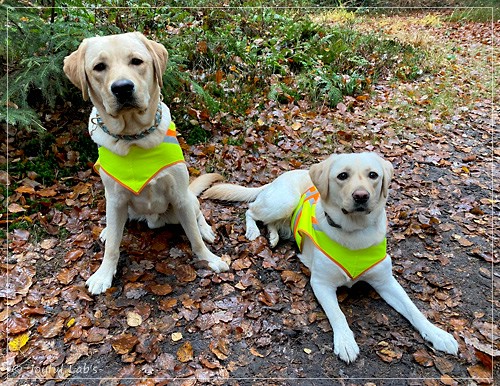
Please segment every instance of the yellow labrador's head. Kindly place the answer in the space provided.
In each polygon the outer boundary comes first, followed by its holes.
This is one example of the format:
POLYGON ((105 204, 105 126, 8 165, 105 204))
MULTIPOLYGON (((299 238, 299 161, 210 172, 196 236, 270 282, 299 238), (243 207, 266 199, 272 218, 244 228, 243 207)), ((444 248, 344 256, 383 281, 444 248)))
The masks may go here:
POLYGON ((73 84, 77 86, 82 92, 85 100, 89 97, 100 112, 116 117, 123 110, 136 109, 140 112, 144 112, 149 106, 152 99, 158 97, 162 83, 162 77, 169 56, 164 46, 148 39, 139 32, 121 34, 84 39, 77 50, 64 59, 64 71, 73 84))
POLYGON ((310 170, 310 178, 318 190, 325 206, 333 206, 341 209, 344 214, 369 214, 375 209, 385 205, 387 198, 389 182, 393 174, 393 167, 391 163, 384 160, 375 153, 355 153, 349 154, 332 155, 326 161, 313 165, 310 170))

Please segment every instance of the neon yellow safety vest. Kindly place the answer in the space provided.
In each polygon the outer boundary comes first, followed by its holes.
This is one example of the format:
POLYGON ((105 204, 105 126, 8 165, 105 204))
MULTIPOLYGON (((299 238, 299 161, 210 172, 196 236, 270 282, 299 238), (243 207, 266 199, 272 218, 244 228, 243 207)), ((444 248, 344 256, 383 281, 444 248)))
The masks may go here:
POLYGON ((341 245, 330 238, 318 228, 318 223, 315 215, 317 202, 319 198, 319 193, 314 186, 306 191, 302 196, 300 201, 292 216, 291 225, 294 237, 300 250, 302 251, 304 238, 306 235, 315 245, 319 249, 345 272, 351 279, 355 279, 374 266, 384 260, 386 253, 386 238, 379 244, 363 249, 355 250, 351 250, 341 245))
POLYGON ((162 143, 154 148, 149 149, 145 149, 135 145, 131 146, 128 154, 124 156, 117 155, 106 148, 102 146, 98 148, 99 157, 94 166, 94 168, 98 173, 101 168, 116 181, 124 187, 136 195, 139 195, 145 186, 162 170, 173 165, 184 161, 182 150, 176 137, 176 129, 175 125, 172 121, 162 143))

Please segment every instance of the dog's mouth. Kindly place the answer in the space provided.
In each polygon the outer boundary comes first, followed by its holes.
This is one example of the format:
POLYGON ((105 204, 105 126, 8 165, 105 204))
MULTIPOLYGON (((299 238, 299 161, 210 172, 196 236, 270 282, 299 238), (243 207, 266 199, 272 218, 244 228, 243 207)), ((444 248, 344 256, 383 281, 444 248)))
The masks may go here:
POLYGON ((114 118, 118 118, 120 115, 129 111, 138 110, 136 111, 140 114, 144 113, 144 109, 140 106, 134 101, 128 101, 121 103, 117 100, 114 107, 113 105, 112 111, 107 112, 109 115, 114 118))
POLYGON ((132 97, 132 99, 124 101, 117 100, 117 106, 116 110, 119 111, 130 110, 134 109, 138 109, 140 108, 134 99, 132 97))
POLYGON ((363 205, 357 205, 359 206, 355 206, 352 210, 348 211, 347 209, 343 208, 342 209, 343 214, 347 215, 355 213, 363 213, 367 214, 371 213, 371 212, 367 206, 363 205))

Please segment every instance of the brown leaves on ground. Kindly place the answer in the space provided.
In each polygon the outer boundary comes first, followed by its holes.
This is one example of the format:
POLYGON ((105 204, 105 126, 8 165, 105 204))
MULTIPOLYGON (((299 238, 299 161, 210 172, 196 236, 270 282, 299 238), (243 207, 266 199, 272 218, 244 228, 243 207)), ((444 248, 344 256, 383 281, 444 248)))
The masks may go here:
MULTIPOLYGON (((8 243, 1 241, 8 254, 0 265, 0 340, 5 348, 1 355, 0 374, 4 377, 36 378, 41 383, 55 384, 53 380, 97 378, 135 379, 131 384, 165 384, 174 377, 188 384, 225 384, 232 378, 350 378, 350 385, 366 384, 365 380, 383 377, 422 379, 422 385, 457 385, 465 378, 477 384, 492 384, 500 334, 489 313, 498 303, 498 276, 492 268, 500 260, 493 247, 492 213, 500 208, 492 195, 491 160, 500 153, 491 147, 492 122, 498 117, 486 88, 487 76, 480 71, 491 59, 486 26, 471 23, 424 25, 414 19, 371 19, 359 26, 368 30, 380 28, 398 38, 448 42, 454 46, 449 62, 437 74, 426 74, 414 81, 380 79, 370 96, 348 97, 334 109, 313 109, 304 101, 279 104, 256 96, 256 107, 240 118, 192 112, 214 134, 209 144, 183 147, 193 175, 207 169, 225 173, 228 181, 254 186, 266 183, 288 169, 304 168, 334 152, 377 151, 396 166, 388 204, 389 246, 396 277, 431 321, 454 334, 460 345, 458 358, 433 351, 415 331, 368 287, 360 283, 350 290, 339 289, 339 301, 361 349, 360 359, 348 366, 333 357, 331 327, 308 286, 308 271, 297 260, 294 243, 283 241, 272 251, 263 236, 250 243, 244 238, 244 206, 202 201, 202 208, 219 237, 209 249, 231 260, 231 271, 217 275, 193 258, 191 248, 180 227, 174 225, 151 231, 142 223, 129 222, 122 243, 121 261, 111 289, 100 296, 90 296, 83 283, 99 266, 103 253, 98 237, 106 222, 102 184, 89 168, 65 181, 47 183, 30 174, 22 179, 2 171, 1 180, 13 186, 6 209, 19 223, 0 217, 2 224, 28 224, 32 227, 13 226, 8 243), (42 202, 43 210, 32 213, 30 204, 42 202), (449 104, 443 95, 456 98, 449 104)), ((15 156, 15 143, 8 149, 15 156)))

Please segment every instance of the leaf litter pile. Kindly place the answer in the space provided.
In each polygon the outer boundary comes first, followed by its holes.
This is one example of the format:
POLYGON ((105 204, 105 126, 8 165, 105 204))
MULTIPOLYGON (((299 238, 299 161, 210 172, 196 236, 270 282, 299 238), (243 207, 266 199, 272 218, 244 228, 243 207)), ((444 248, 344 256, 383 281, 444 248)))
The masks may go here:
MULTIPOLYGON (((193 259, 189 243, 178 225, 150 231, 144 223, 129 222, 122 242, 120 263, 112 288, 102 295, 90 296, 83 283, 99 266, 104 250, 97 237, 105 225, 105 206, 102 184, 90 167, 53 185, 28 175, 9 196, 8 212, 20 215, 36 201, 41 205, 41 212, 25 216, 25 222, 40 224, 38 228, 14 228, 2 246, 9 254, 1 263, 0 292, 0 339, 3 343, 0 370, 4 384, 124 385, 209 384, 219 385, 322 384, 450 385, 493 384, 500 332, 491 315, 497 306, 499 278, 493 269, 499 260, 493 247, 492 215, 498 212, 492 162, 500 153, 492 144, 493 124, 499 120, 491 91, 492 25, 469 23, 419 24, 416 18, 369 18, 360 28, 381 30, 400 39, 421 39, 420 44, 433 44, 451 52, 442 71, 410 81, 382 79, 374 85, 371 96, 346 97, 335 109, 313 108, 305 102, 259 100, 245 117, 228 119, 194 111, 202 126, 213 134, 208 143, 189 146, 180 138, 193 177, 205 170, 222 172, 228 181, 252 186, 267 183, 286 170, 305 168, 334 152, 377 151, 395 165, 388 206, 389 242, 396 277, 429 320, 455 335, 460 345, 458 358, 434 351, 404 319, 381 300, 367 284, 338 290, 339 302, 362 350, 357 361, 348 366, 332 354, 332 330, 308 283, 308 272, 296 256, 297 250, 291 241, 282 241, 271 251, 264 236, 250 243, 244 238, 244 205, 202 201, 202 209, 218 236, 210 250, 231 261, 231 271, 217 275, 193 259), (443 94, 456 97, 448 105, 443 94), (242 139, 241 143, 227 140, 228 136, 242 139)), ((10 160, 20 159, 15 142, 8 143, 10 160)), ((73 163, 71 153, 61 154, 62 165, 73 163)), ((13 177, 2 171, 2 183, 12 184, 13 177)), ((59 138, 54 151, 64 152, 64 139, 59 138)), ((498 37, 499 23, 493 26, 498 37)))

